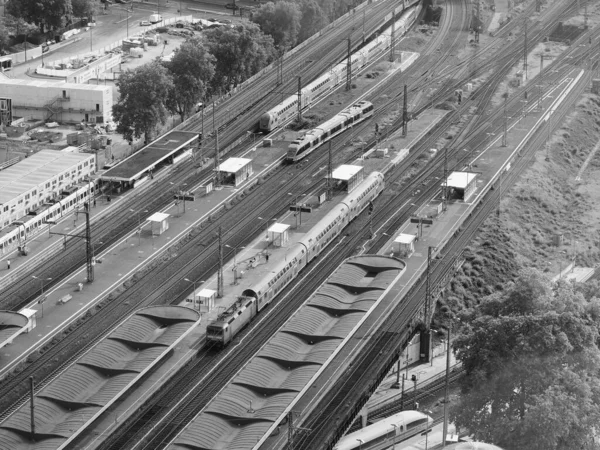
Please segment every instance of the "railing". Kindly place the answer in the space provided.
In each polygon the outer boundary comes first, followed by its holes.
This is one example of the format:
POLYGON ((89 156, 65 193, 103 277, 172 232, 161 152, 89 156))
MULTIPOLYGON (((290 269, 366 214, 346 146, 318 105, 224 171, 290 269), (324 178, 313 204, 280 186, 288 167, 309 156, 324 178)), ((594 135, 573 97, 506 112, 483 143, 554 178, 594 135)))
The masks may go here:
POLYGON ((20 157, 16 157, 14 158, 9 160, 1 164, 0 165, 0 171, 5 169, 19 162, 21 159, 20 157))

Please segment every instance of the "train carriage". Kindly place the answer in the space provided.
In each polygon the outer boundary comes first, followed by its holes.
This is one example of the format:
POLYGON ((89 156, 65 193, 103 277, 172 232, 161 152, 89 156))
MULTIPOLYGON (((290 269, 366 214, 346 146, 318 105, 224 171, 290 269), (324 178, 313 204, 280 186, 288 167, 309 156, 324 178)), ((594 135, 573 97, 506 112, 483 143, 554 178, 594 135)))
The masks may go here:
POLYGON ((427 432, 433 424, 433 419, 427 415, 417 411, 403 411, 399 413, 384 419, 355 432, 347 434, 336 445, 333 450, 358 450, 362 448, 371 448, 377 445, 393 441, 397 443, 401 442, 413 436, 427 432))
POLYGON ((371 102, 365 101, 360 101, 349 107, 343 110, 332 118, 313 129, 308 131, 301 137, 292 142, 289 146, 286 158, 287 162, 296 162, 302 159, 324 143, 350 128, 354 125, 367 119, 373 115, 374 108, 371 102))
POLYGON ((248 323, 263 309, 290 283, 307 264, 320 254, 335 237, 339 236, 343 229, 384 189, 384 175, 379 172, 373 172, 339 203, 332 208, 317 224, 307 232, 299 242, 291 246, 287 252, 285 260, 280 262, 263 278, 253 283, 242 291, 239 300, 216 320, 210 323, 207 328, 206 342, 222 346, 227 345, 244 326, 248 323))

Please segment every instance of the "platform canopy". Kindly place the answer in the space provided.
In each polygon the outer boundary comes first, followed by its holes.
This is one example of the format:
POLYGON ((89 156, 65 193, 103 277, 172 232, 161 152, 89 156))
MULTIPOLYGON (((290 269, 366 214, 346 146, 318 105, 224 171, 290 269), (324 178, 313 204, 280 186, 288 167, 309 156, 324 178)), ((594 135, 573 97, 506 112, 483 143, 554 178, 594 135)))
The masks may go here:
POLYGON ((253 173, 252 160, 247 158, 236 158, 234 157, 227 160, 219 165, 216 171, 221 174, 221 184, 238 186, 250 177, 253 173))
POLYGON ((363 167, 354 165, 342 165, 335 169, 332 174, 332 178, 337 180, 346 181, 351 179, 363 170, 363 167))
MULTIPOLYGON (((457 199, 467 201, 476 190, 476 181, 477 173, 469 172, 452 172, 447 178, 445 184, 448 190, 448 199, 457 199)), ((442 183, 442 187, 444 187, 444 183, 442 183)))
POLYGON ((331 178, 335 181, 337 185, 348 192, 350 192, 363 180, 364 176, 363 166, 349 165, 341 165, 333 171, 331 178))
POLYGON ((268 241, 276 246, 283 247, 288 242, 289 238, 289 233, 290 225, 283 223, 275 223, 268 228, 268 241))
POLYGON ((224 162, 220 164, 217 170, 221 172, 236 173, 240 170, 245 166, 252 162, 252 160, 247 158, 230 158, 224 162))
POLYGON ((147 219, 148 221, 153 222, 161 222, 169 218, 169 214, 158 212, 156 212, 147 219))
POLYGON ((394 242, 400 244, 410 244, 416 240, 416 236, 411 234, 407 234, 401 233, 401 234, 397 236, 394 242))
POLYGON ((469 172, 452 172, 447 179, 447 186, 451 188, 466 189, 471 182, 475 180, 477 174, 469 172))

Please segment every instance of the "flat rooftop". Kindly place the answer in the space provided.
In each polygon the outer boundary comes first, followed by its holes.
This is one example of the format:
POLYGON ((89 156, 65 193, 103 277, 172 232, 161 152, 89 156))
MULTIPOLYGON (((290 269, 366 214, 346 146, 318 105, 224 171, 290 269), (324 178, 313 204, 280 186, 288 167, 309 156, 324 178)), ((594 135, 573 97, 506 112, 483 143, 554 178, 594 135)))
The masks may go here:
POLYGON ((452 172, 447 179, 447 186, 451 188, 464 189, 476 178, 477 174, 470 172, 452 172))
POLYGON ((252 160, 247 158, 238 158, 232 157, 227 160, 219 165, 217 171, 231 173, 236 173, 242 168, 252 162, 252 160))
POLYGON ((341 165, 332 172, 332 178, 338 180, 347 181, 363 170, 363 167, 355 165, 341 165))
POLYGON ((66 90, 93 91, 106 91, 112 89, 112 86, 89 84, 69 83, 58 81, 52 81, 37 79, 32 79, 28 80, 24 79, 0 78, 0 85, 23 86, 28 86, 46 88, 58 88, 66 90))
POLYGON ((130 156, 100 176, 101 179, 107 181, 133 181, 137 179, 146 172, 153 169, 157 165, 182 148, 196 140, 198 137, 198 133, 192 132, 173 130, 147 145, 139 151, 130 156))
POLYGON ((4 170, 0 171, 0 204, 4 204, 9 202, 20 195, 40 185, 86 160, 96 157, 91 154, 71 153, 67 153, 51 150, 42 150, 4 170))

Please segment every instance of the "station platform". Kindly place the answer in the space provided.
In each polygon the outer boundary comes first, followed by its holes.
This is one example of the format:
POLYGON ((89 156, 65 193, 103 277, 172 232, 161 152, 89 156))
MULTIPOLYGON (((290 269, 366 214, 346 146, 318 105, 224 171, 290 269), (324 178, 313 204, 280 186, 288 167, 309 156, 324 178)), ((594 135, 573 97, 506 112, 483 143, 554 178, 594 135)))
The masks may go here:
POLYGON ((26 331, 30 319, 24 314, 7 311, 0 311, 0 349, 11 344, 14 339, 20 334, 26 331))
MULTIPOLYGON (((107 337, 100 341, 42 389, 36 398, 35 408, 38 412, 35 418, 35 432, 33 436, 38 448, 42 447, 47 450, 63 448, 72 441, 109 408, 120 397, 126 395, 145 374, 164 362, 173 348, 200 322, 200 316, 196 311, 176 306, 152 306, 136 311, 114 328, 107 337)), ((15 450, 31 449, 31 413, 30 404, 26 403, 0 425, 0 448, 15 450)))
POLYGON ((197 145, 198 133, 174 130, 167 133, 149 144, 100 175, 100 179, 104 181, 132 183, 153 170, 160 164, 185 148, 193 145, 197 145))

